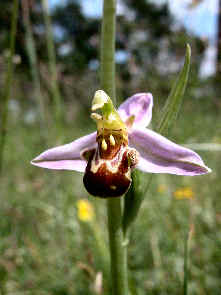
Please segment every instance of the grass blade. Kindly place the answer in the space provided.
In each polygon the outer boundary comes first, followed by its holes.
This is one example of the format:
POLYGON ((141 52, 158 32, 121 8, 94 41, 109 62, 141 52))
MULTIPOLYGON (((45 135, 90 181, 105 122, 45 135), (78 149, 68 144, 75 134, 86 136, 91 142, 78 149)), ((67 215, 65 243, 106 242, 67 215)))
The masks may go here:
POLYGON ((189 234, 185 235, 184 240, 184 276, 183 289, 183 293, 184 295, 188 295, 188 235, 189 234))
POLYGON ((188 79, 190 66, 191 50, 189 43, 188 45, 187 43, 185 60, 183 68, 180 73, 172 88, 168 98, 162 112, 161 118, 162 118, 156 132, 163 134, 167 133, 168 129, 169 129, 176 119, 179 112, 182 101, 183 95, 184 94, 188 79))
POLYGON ((32 25, 30 18, 30 4, 28 0, 23 0, 22 3, 23 16, 25 29, 26 47, 27 53, 29 60, 31 74, 34 87, 34 94, 37 104, 38 102, 39 110, 40 122, 43 128, 41 129, 45 130, 46 124, 46 115, 44 101, 43 96, 41 92, 40 80, 39 75, 38 64, 36 47, 34 38, 33 34, 32 25))
POLYGON ((194 230, 194 226, 192 225, 194 224, 190 225, 190 229, 189 229, 188 233, 185 234, 184 241, 184 276, 183 289, 183 293, 184 295, 188 295, 188 288, 189 270, 189 266, 188 262, 189 254, 189 246, 194 230))
POLYGON ((53 99, 55 116, 57 130, 59 135, 61 135, 62 129, 61 131, 62 126, 63 116, 63 106, 61 100, 60 92, 58 82, 56 63, 56 57, 54 44, 53 40, 53 36, 51 23, 51 19, 49 14, 48 1, 49 0, 42 0, 41 3, 42 3, 44 22, 45 22, 46 34, 47 47, 49 62, 49 68, 51 79, 51 91, 53 99))

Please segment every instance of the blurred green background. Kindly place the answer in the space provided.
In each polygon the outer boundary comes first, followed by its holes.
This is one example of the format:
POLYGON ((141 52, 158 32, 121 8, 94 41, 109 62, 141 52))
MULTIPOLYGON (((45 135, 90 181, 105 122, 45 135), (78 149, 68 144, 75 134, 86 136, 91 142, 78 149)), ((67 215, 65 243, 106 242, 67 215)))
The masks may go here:
MULTIPOLYGON (((82 184, 82 174, 70 171, 53 171, 30 166, 30 160, 49 147, 69 142, 94 130, 95 125, 90 118, 90 104, 95 91, 99 88, 100 17, 95 14, 89 16, 84 13, 88 1, 69 0, 51 4, 48 11, 45 5, 47 1, 21 0, 19 4, 19 12, 13 64, 13 81, 8 106, 8 116, 0 186, 0 295, 65 295, 108 294, 108 253, 107 224, 105 200, 97 199, 88 195, 82 184)), ((183 64, 186 43, 190 43, 192 50, 191 73, 180 114, 175 125, 168 135, 170 139, 184 145, 192 144, 213 172, 207 176, 187 177, 168 175, 154 175, 150 190, 146 196, 138 218, 132 228, 129 246, 129 274, 131 293, 135 295, 154 294, 182 294, 185 237, 190 228, 189 253, 189 295, 221 294, 221 192, 220 171, 221 119, 220 58, 217 54, 213 73, 209 76, 202 75, 202 64, 205 60, 205 53, 208 48, 210 40, 192 33, 176 19, 165 2, 120 0, 121 8, 117 18, 116 66, 117 98, 118 105, 129 96, 137 92, 151 92, 154 97, 153 130, 158 123, 160 111, 169 93, 172 84, 183 64), (211 143, 203 149, 199 143, 211 143)), ((3 115, 4 89, 6 81, 12 11, 12 1, 6 0, 0 2, 0 98, 0 120, 3 115)), ((186 7, 186 15, 193 12, 203 1, 191 1, 186 7)), ((214 36, 219 31, 218 22, 214 36)), ((147 180, 143 174, 143 184, 147 180)), ((216 49, 220 52, 218 41, 216 49)))

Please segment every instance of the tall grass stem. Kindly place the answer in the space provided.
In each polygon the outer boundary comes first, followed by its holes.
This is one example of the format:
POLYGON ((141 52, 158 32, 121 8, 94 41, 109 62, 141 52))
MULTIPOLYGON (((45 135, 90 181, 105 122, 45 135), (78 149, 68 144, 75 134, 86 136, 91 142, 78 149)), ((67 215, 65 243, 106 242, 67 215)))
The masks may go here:
POLYGON ((183 293, 184 295, 188 295, 188 235, 185 236, 184 249, 184 279, 183 288, 184 292, 183 293))
POLYGON ((32 25, 30 19, 30 9, 29 5, 30 5, 28 0, 23 0, 22 3, 23 13, 23 17, 25 28, 26 47, 29 60, 31 74, 34 86, 34 93, 36 101, 39 107, 40 124, 41 123, 45 128, 46 122, 46 114, 44 101, 43 96, 41 91, 40 80, 37 61, 37 57, 35 41, 33 36, 32 25))
POLYGON ((12 85, 13 73, 13 58, 15 50, 15 41, 17 28, 18 10, 18 6, 19 2, 18 0, 14 0, 13 3, 13 7, 11 24, 10 39, 10 50, 8 60, 6 78, 5 85, 2 96, 1 114, 0 135, 1 133, 0 142, 0 175, 2 170, 3 164, 3 158, 5 143, 7 131, 8 108, 8 102, 10 97, 12 85))
POLYGON ((190 226, 190 227, 189 231, 185 234, 184 239, 184 276, 183 289, 183 293, 184 295, 188 295, 188 289, 189 271, 189 253, 190 243, 193 232, 193 226, 190 226))

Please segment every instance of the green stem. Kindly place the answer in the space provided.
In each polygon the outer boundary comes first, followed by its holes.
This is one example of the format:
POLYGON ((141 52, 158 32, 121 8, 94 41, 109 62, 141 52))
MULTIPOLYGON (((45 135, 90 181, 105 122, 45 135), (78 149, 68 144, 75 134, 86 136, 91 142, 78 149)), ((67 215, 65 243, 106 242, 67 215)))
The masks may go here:
POLYGON ((5 283, 6 282, 2 281, 0 287, 0 295, 6 295, 5 287, 5 283))
MULTIPOLYGON (((107 200, 108 222, 109 239, 110 249, 111 267, 112 289, 112 294, 117 295, 128 295, 127 263, 127 248, 122 241, 124 241, 122 224, 122 213, 121 198, 113 198, 107 200)), ((116 0, 104 0, 103 7, 102 33, 101 46, 101 89, 105 91, 116 104, 115 89, 115 44, 116 4, 116 0)))
POLYGON ((62 121, 62 109, 60 93, 58 85, 57 71, 56 66, 56 58, 55 51, 52 34, 51 23, 51 22, 48 10, 48 0, 42 0, 42 3, 44 20, 46 28, 46 36, 47 46, 49 61, 49 70, 51 78, 51 89, 54 102, 54 106, 55 112, 56 121, 57 129, 60 130, 62 121))
POLYGON ((2 108, 1 117, 0 132, 1 136, 0 141, 0 173, 1 173, 3 161, 3 155, 5 143, 6 133, 7 124, 8 112, 8 103, 11 92, 12 85, 13 71, 13 59, 15 48, 15 41, 17 25, 18 9, 18 0, 14 0, 13 3, 12 22, 11 22, 10 43, 10 54, 9 54, 7 70, 6 77, 5 87, 3 91, 2 108))
POLYGON ((190 232, 187 232, 184 237, 184 278, 183 289, 183 293, 184 295, 188 295, 188 278, 189 274, 188 265, 188 256, 189 248, 188 250, 189 242, 190 232))
POLYGON ((113 199, 108 199, 107 203, 108 209, 108 219, 109 241, 110 246, 111 266, 112 290, 112 295, 128 295, 128 289, 127 266, 127 247, 124 243, 124 239, 122 227, 122 217, 121 198, 115 198, 113 199))
POLYGON ((112 101, 116 104, 115 83, 115 40, 116 20, 115 16, 116 12, 116 0, 109 0, 111 1, 104 0, 103 5, 103 11, 101 45, 101 70, 100 68, 101 82, 102 89, 111 97, 112 101))

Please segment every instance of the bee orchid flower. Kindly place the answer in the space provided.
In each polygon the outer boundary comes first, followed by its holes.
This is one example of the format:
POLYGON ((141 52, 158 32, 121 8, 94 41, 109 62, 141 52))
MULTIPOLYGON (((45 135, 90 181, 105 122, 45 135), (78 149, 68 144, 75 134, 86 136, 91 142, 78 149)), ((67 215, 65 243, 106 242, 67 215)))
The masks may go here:
POLYGON ((151 130, 146 128, 150 122, 152 117, 153 98, 150 93, 138 93, 129 98, 116 110, 109 96, 103 90, 97 90, 92 103, 92 112, 91 117, 97 122, 97 132, 92 133, 82 137, 68 144, 52 148, 42 153, 30 162, 34 165, 48 169, 73 170, 85 173, 83 180, 85 187, 90 194, 100 197, 118 197, 124 194, 128 189, 131 183, 131 171, 135 168, 148 173, 166 173, 180 175, 194 176, 208 173, 211 171, 204 163, 200 156, 192 150, 181 146, 171 141, 159 134, 151 130))

